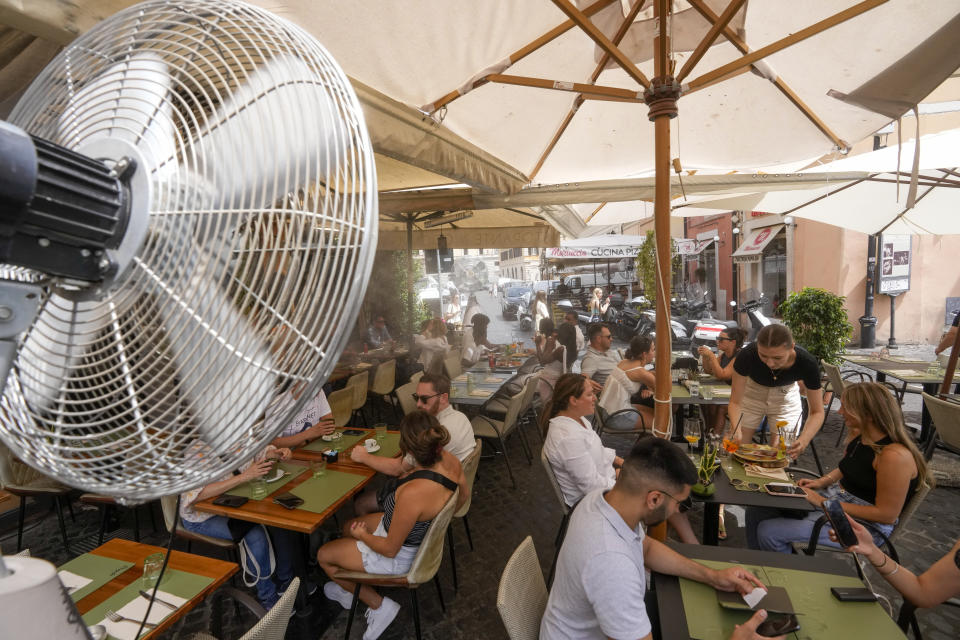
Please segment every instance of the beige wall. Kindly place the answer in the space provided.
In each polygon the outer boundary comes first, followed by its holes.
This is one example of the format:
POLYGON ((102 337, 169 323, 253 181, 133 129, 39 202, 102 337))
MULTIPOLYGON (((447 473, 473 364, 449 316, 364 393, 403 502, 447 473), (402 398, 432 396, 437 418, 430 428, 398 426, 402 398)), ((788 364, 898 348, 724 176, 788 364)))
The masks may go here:
MULTIPOLYGON (((960 236, 913 236, 911 290, 896 298, 895 337, 898 343, 936 343, 944 327, 945 297, 960 297, 960 236)), ((798 219, 794 234, 794 255, 793 266, 795 289, 807 286, 820 287, 847 297, 848 316, 854 327, 854 340, 859 340, 859 318, 863 313, 867 247, 867 235, 816 222, 798 219)), ((875 299, 874 315, 878 318, 877 344, 886 343, 890 332, 890 298, 879 294, 875 299)))

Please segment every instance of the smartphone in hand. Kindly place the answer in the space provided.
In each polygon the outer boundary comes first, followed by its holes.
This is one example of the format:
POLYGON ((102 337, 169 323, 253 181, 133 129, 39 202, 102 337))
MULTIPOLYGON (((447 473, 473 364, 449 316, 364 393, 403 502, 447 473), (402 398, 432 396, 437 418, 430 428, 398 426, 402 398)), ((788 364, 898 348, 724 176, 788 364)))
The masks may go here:
POLYGON ((838 540, 843 547, 849 547, 858 544, 857 538, 848 520, 840 502, 833 500, 826 500, 823 504, 823 509, 831 525, 837 536, 838 540))

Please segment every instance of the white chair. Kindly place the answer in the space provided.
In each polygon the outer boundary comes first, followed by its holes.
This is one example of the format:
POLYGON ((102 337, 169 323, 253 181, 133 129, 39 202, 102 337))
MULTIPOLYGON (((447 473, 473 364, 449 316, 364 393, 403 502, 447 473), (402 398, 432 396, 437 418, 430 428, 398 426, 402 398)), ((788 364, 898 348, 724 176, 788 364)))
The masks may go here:
MULTIPOLYGON (((295 577, 291 582, 283 595, 279 600, 251 629, 241 636, 240 640, 283 640, 285 636, 299 587, 300 579, 295 577)), ((218 640, 215 636, 202 632, 193 634, 186 640, 218 640)))
POLYGON ((541 622, 548 601, 548 593, 538 559, 532 537, 528 536, 524 539, 511 556, 506 565, 500 579, 497 597, 497 607, 510 640, 538 640, 541 622))
POLYGON ((550 572, 547 585, 551 585, 554 575, 556 565, 559 554, 565 535, 572 509, 566 502, 561 488, 550 463, 546 455, 545 451, 541 450, 541 461, 551 486, 559 502, 562 514, 562 519, 555 540, 555 551, 551 566, 550 572))
POLYGON ((924 451, 925 457, 929 460, 933 455, 938 439, 947 446, 955 450, 960 450, 960 404, 942 399, 923 392, 922 397, 924 405, 930 414, 934 430, 931 432, 924 451))
MULTIPOLYGON (((502 421, 486 415, 477 415, 471 422, 475 435, 480 438, 498 440, 503 455, 513 487, 516 488, 516 481, 513 474, 505 444, 505 440, 515 429, 518 433, 528 462, 532 461, 532 457, 529 451, 523 431, 516 429, 521 408, 525 398, 526 384, 524 388, 509 399, 506 414, 502 421)), ((535 387, 536 382, 535 378, 530 377, 526 383, 535 387)))
POLYGON ((71 489, 20 461, 4 444, 0 443, 0 488, 20 499, 19 507, 16 551, 21 551, 26 509, 27 497, 36 499, 42 497, 53 498, 55 506, 64 547, 69 557, 71 553, 63 516, 64 501, 70 513, 71 519, 75 521, 69 495, 71 489))
MULTIPOLYGON (((472 501, 472 490, 479 463, 482 446, 482 441, 477 439, 473 450, 462 463, 463 472, 465 477, 467 486, 470 492, 460 509, 454 514, 454 518, 462 519, 471 552, 474 549, 467 518, 472 501)), ((453 580, 455 593, 458 593, 458 578, 456 565, 455 546, 453 535, 453 526, 447 528, 447 542, 449 546, 453 580)))
POLYGON ((417 382, 411 381, 397 388, 395 392, 402 411, 404 415, 408 414, 416 410, 417 404, 412 395, 416 392, 418 384, 417 382))
POLYGON ((463 370, 459 350, 454 350, 444 358, 443 365, 446 375, 452 380, 462 374, 463 370))

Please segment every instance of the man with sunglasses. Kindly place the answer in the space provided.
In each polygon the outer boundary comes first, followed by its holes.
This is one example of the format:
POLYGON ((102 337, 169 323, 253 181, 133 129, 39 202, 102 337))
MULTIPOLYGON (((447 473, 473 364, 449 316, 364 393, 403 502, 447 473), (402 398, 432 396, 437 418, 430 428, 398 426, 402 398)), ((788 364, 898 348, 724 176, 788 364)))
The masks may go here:
MULTIPOLYGON (((645 568, 702 582, 720 590, 747 593, 763 584, 742 567, 732 567, 719 572, 684 557, 664 544, 645 536, 643 528, 658 524, 676 512, 690 508, 690 486, 697 481, 696 469, 681 449, 665 440, 648 436, 640 439, 624 462, 614 487, 606 492, 600 488, 584 497, 572 514, 557 563, 556 575, 540 628, 540 640, 614 638, 648 639, 652 637, 652 626, 644 605, 646 594, 645 568)), ((735 631, 733 639, 753 639, 756 626, 766 615, 760 612, 735 631)))
POLYGON ((605 382, 610 373, 617 365, 621 359, 618 353, 611 348, 613 336, 608 326, 603 323, 593 323, 586 328, 589 344, 581 364, 581 373, 589 379, 594 388, 594 392, 598 394, 602 391, 605 382))
MULTIPOLYGON (((450 440, 444 448, 462 462, 474 451, 475 440, 471 423, 463 413, 456 410, 449 404, 450 381, 444 374, 425 374, 421 378, 413 395, 419 410, 425 411, 436 418, 449 432, 450 440)), ((365 515, 383 510, 383 500, 395 485, 396 479, 411 471, 415 465, 402 458, 386 458, 370 454, 361 443, 349 452, 352 460, 370 467, 376 471, 391 477, 378 491, 366 491, 358 497, 354 505, 357 515, 365 515)))

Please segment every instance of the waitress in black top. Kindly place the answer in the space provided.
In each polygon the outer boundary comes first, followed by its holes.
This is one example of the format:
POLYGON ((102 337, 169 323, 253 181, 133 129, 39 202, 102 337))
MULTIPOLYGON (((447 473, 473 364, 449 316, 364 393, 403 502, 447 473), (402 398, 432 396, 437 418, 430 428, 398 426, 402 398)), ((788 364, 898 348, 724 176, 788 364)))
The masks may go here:
POLYGON ((733 429, 740 429, 742 442, 750 442, 765 416, 772 430, 778 421, 787 421, 789 430, 794 430, 799 421, 802 411, 798 382, 802 382, 806 389, 809 411, 808 417, 787 453, 794 458, 798 457, 810 443, 823 424, 824 412, 819 366, 815 357, 795 343, 791 332, 785 325, 773 324, 763 328, 757 335, 756 341, 741 350, 735 361, 728 415, 733 429))

